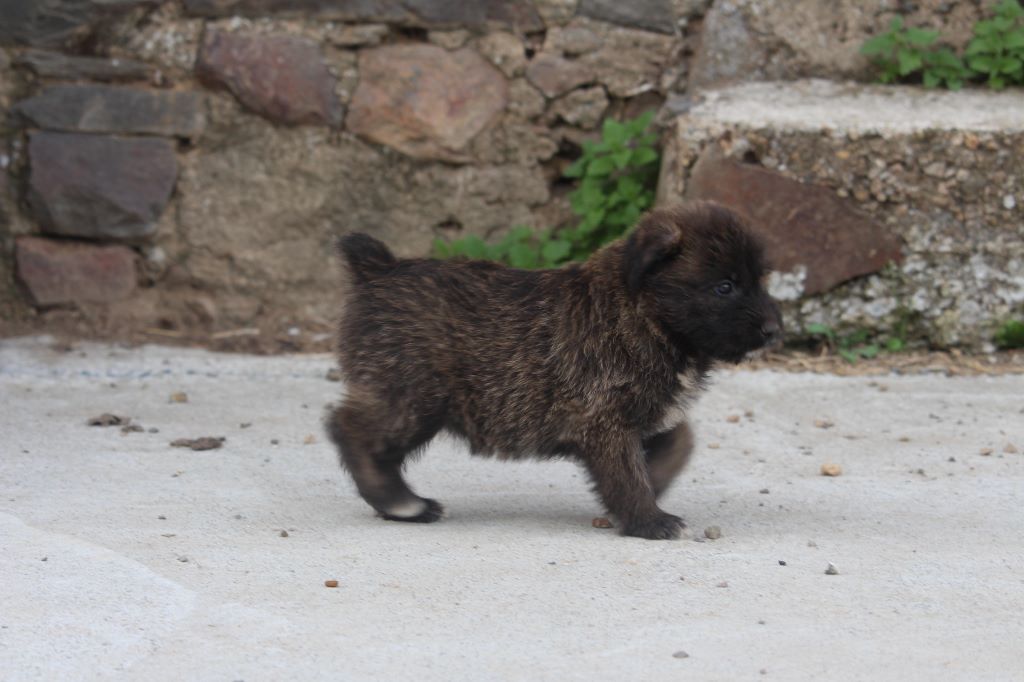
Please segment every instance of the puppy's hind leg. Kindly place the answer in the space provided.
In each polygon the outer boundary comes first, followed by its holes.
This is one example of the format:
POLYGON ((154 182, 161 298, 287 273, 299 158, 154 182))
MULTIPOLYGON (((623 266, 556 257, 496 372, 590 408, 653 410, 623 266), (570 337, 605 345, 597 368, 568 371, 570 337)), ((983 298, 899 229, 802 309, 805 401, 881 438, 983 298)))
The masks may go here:
POLYGON ((437 501, 418 496, 409 487, 402 476, 401 470, 406 457, 429 441, 441 428, 442 420, 439 414, 427 414, 396 406, 357 393, 346 398, 340 406, 332 409, 327 418, 327 432, 338 448, 341 462, 351 475, 361 496, 385 519, 426 523, 438 520, 443 514, 443 508, 437 501))
POLYGON ((643 444, 650 480, 656 496, 660 497, 686 465, 691 455, 694 445, 693 432, 685 421, 670 430, 644 439, 643 444))

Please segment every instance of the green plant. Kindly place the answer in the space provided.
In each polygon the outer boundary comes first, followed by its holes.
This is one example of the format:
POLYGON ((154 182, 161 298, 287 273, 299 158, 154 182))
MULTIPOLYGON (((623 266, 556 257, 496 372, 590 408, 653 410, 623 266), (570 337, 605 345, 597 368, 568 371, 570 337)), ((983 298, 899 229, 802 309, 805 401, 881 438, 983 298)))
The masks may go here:
POLYGON ((883 83, 893 83, 907 78, 921 70, 925 65, 926 48, 932 45, 938 38, 939 32, 916 28, 906 27, 902 16, 897 16, 891 20, 888 30, 867 40, 861 48, 861 53, 869 57, 879 70, 879 80, 883 83))
POLYGON ((584 143, 582 156, 567 168, 564 175, 579 180, 579 186, 569 196, 572 209, 579 219, 577 225, 557 230, 546 229, 535 231, 523 226, 514 227, 498 244, 488 244, 478 237, 470 236, 449 242, 439 239, 434 241, 434 254, 441 258, 458 257, 497 260, 519 268, 553 267, 568 261, 585 259, 590 253, 625 233, 653 203, 657 178, 659 155, 655 146, 656 134, 647 131, 654 116, 652 111, 622 123, 609 118, 604 121, 600 141, 584 143))
POLYGON ((995 340, 998 346, 1005 349, 1020 349, 1024 348, 1024 321, 1018 320, 1009 320, 1001 326, 995 335, 995 340))
POLYGON ((1003 89, 1008 83, 1019 84, 1024 83, 1024 10, 1017 0, 1004 0, 995 9, 995 16, 990 19, 977 22, 974 27, 974 37, 969 44, 965 53, 969 67, 979 74, 985 76, 990 87, 994 89, 1003 89))
POLYGON ((964 64, 963 60, 948 48, 944 47, 937 50, 930 51, 923 54, 924 67, 922 73, 923 85, 928 88, 934 88, 944 84, 949 90, 959 90, 971 75, 971 70, 964 64))
POLYGON ((646 132, 653 117, 653 112, 648 112, 632 120, 621 123, 607 118, 603 124, 601 141, 583 143, 583 155, 565 170, 564 176, 581 180, 579 187, 570 197, 573 210, 582 219, 574 228, 564 231, 564 236, 573 243, 572 255, 574 259, 583 258, 594 250, 624 234, 653 203, 658 170, 659 155, 655 147, 656 134, 646 132))
POLYGON ((810 336, 820 338, 831 351, 836 353, 852 364, 862 359, 870 359, 876 357, 882 352, 896 353, 905 350, 907 343, 906 337, 908 321, 902 318, 895 328, 883 342, 878 336, 873 336, 867 329, 857 329, 845 334, 837 334, 834 329, 825 324, 813 323, 805 326, 804 331, 810 336))

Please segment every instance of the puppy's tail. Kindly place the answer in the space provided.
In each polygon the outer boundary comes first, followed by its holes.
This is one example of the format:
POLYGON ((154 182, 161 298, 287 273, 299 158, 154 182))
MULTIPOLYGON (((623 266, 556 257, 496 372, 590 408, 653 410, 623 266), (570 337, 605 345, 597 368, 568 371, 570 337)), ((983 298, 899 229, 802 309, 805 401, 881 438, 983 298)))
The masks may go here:
POLYGON ((355 283, 365 283, 388 273, 398 262, 396 258, 381 241, 362 233, 351 233, 336 239, 336 250, 346 263, 355 283))

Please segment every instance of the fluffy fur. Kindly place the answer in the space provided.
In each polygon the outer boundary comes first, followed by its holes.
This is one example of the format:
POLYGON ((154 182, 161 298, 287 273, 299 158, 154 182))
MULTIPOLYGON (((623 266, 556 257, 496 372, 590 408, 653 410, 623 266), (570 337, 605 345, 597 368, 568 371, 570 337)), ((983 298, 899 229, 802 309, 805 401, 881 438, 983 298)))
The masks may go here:
POLYGON ((610 244, 582 263, 551 270, 521 271, 490 262, 396 259, 381 242, 362 234, 349 234, 338 241, 348 275, 339 339, 339 360, 347 385, 347 396, 328 414, 328 431, 361 495, 384 519, 431 522, 442 516, 441 504, 414 494, 402 477, 403 461, 443 429, 467 441, 473 454, 515 459, 525 457, 569 457, 585 466, 605 507, 619 519, 624 534, 654 539, 676 538, 684 522, 659 508, 655 501, 687 463, 694 441, 685 417, 685 404, 696 396, 715 361, 733 362, 777 339, 782 329, 778 308, 762 288, 764 269, 762 248, 734 214, 712 203, 696 204, 648 213, 629 237, 610 244))

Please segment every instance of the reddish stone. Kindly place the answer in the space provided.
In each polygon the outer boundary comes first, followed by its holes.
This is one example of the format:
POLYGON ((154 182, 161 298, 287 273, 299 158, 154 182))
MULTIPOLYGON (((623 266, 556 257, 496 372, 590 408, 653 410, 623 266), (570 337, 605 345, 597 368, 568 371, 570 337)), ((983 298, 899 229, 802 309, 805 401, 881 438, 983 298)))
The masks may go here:
POLYGON ((359 62, 360 80, 351 102, 347 125, 349 129, 376 142, 390 146, 412 157, 456 161, 466 161, 463 151, 467 144, 503 110, 507 101, 507 84, 502 74, 474 51, 468 49, 450 52, 434 45, 422 44, 402 44, 362 50, 359 62))
POLYGON ((529 63, 526 70, 526 78, 549 98, 554 98, 566 93, 582 85, 594 80, 594 74, 590 69, 579 62, 570 61, 556 55, 548 54, 540 54, 529 63))
POLYGON ((226 86, 243 105, 274 121, 289 124, 323 124, 340 127, 344 113, 343 107, 335 92, 336 79, 329 72, 317 45, 305 39, 288 35, 262 35, 209 30, 206 34, 196 65, 197 75, 207 83, 226 86))
POLYGON ((859 210, 851 201, 841 199, 828 187, 800 182, 771 170, 722 158, 713 153, 705 153, 697 163, 687 183, 687 198, 714 200, 736 211, 747 219, 764 240, 768 259, 774 269, 785 273, 801 265, 807 269, 804 293, 810 295, 821 293, 849 279, 878 271, 889 262, 901 260, 901 241, 859 210))
POLYGON ((34 303, 41 306, 69 303, 98 302, 105 303, 125 299, 132 294, 136 286, 135 257, 132 250, 123 246, 101 246, 77 242, 52 240, 34 237, 21 237, 16 240, 15 253, 18 277, 26 287, 34 303))

